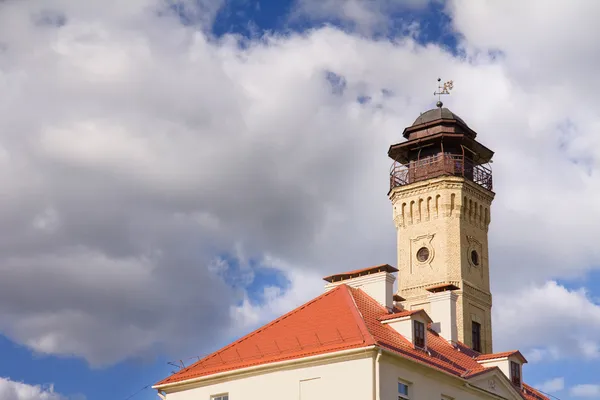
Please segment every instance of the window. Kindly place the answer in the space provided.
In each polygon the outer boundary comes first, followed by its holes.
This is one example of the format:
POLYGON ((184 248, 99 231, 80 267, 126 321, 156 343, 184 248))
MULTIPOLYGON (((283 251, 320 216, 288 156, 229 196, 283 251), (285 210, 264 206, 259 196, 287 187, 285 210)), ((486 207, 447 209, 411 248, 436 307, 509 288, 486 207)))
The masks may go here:
POLYGON ((476 250, 472 250, 471 253, 471 261, 473 265, 478 266, 479 264, 479 256, 476 250))
POLYGON ((415 320, 413 325, 414 333, 413 331, 414 339, 414 343, 416 347, 424 348, 425 346, 425 330, 424 323, 419 321, 415 320))
POLYGON ((219 395, 211 396, 211 400, 229 400, 229 398, 228 394, 221 394, 219 395))
POLYGON ((472 349, 478 352, 481 352, 481 326, 478 322, 472 321, 472 349))
POLYGON ((521 375, 520 366, 517 362, 511 361, 510 364, 510 368, 511 380, 513 384, 520 387, 521 385, 521 375))
POLYGON ((409 389, 408 385, 402 382, 398 382, 398 399, 401 400, 405 399, 409 399, 409 389))
POLYGON ((417 252, 416 257, 417 255, 417 260, 422 263, 426 262, 429 259, 430 255, 429 249, 426 247, 421 247, 417 252))

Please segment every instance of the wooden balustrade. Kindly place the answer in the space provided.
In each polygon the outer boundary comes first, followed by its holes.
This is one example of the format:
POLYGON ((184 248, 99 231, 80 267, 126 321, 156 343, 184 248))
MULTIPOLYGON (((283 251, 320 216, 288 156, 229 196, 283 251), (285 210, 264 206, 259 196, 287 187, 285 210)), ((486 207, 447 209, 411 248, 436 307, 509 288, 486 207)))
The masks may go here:
POLYGON ((490 169, 483 165, 477 165, 467 158, 461 155, 447 154, 438 154, 438 155, 411 162, 405 165, 395 162, 392 166, 390 173, 390 190, 395 187, 407 185, 416 182, 441 176, 458 176, 463 177, 476 183, 489 190, 492 190, 492 174, 490 169))

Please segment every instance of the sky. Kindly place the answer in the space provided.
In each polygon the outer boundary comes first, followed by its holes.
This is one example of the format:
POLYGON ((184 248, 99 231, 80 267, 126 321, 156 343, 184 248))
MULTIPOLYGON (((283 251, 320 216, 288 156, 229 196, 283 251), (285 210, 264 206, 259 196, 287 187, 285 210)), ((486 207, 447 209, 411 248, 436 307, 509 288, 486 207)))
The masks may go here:
POLYGON ((275 318, 323 292, 322 276, 383 263, 396 264, 395 233, 387 192, 389 167, 388 146, 403 140, 401 131, 435 103, 438 76, 455 84, 444 103, 478 132, 478 140, 495 151, 493 167, 495 198, 491 211, 490 250, 495 352, 519 348, 529 361, 523 372, 526 382, 561 399, 600 398, 600 293, 600 137, 596 95, 600 92, 599 3, 590 1, 350 0, 87 0, 0 0, 0 235, 0 397, 4 400, 145 400, 158 398, 149 386, 184 365, 275 318))

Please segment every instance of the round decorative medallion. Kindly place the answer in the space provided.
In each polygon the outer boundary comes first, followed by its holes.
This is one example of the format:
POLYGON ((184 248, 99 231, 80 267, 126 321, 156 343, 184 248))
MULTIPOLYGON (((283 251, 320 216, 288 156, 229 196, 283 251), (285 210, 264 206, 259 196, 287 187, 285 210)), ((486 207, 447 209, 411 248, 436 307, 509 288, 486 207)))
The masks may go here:
POLYGON ((470 254, 472 264, 476 266, 480 265, 479 264, 479 255, 476 250, 472 250, 470 254))
POLYGON ((422 263, 426 262, 429 258, 430 256, 430 252, 428 248, 426 247, 421 247, 417 252, 416 256, 418 261, 422 263))

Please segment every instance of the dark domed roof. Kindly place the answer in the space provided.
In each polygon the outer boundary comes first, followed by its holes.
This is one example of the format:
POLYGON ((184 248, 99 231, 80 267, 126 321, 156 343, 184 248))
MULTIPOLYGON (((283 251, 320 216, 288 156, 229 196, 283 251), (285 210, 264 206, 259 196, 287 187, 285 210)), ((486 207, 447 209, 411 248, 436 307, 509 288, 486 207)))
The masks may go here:
POLYGON ((435 108, 421 114, 414 122, 411 126, 414 126, 438 120, 443 119, 450 120, 454 120, 466 125, 466 123, 458 116, 446 108, 435 108))

